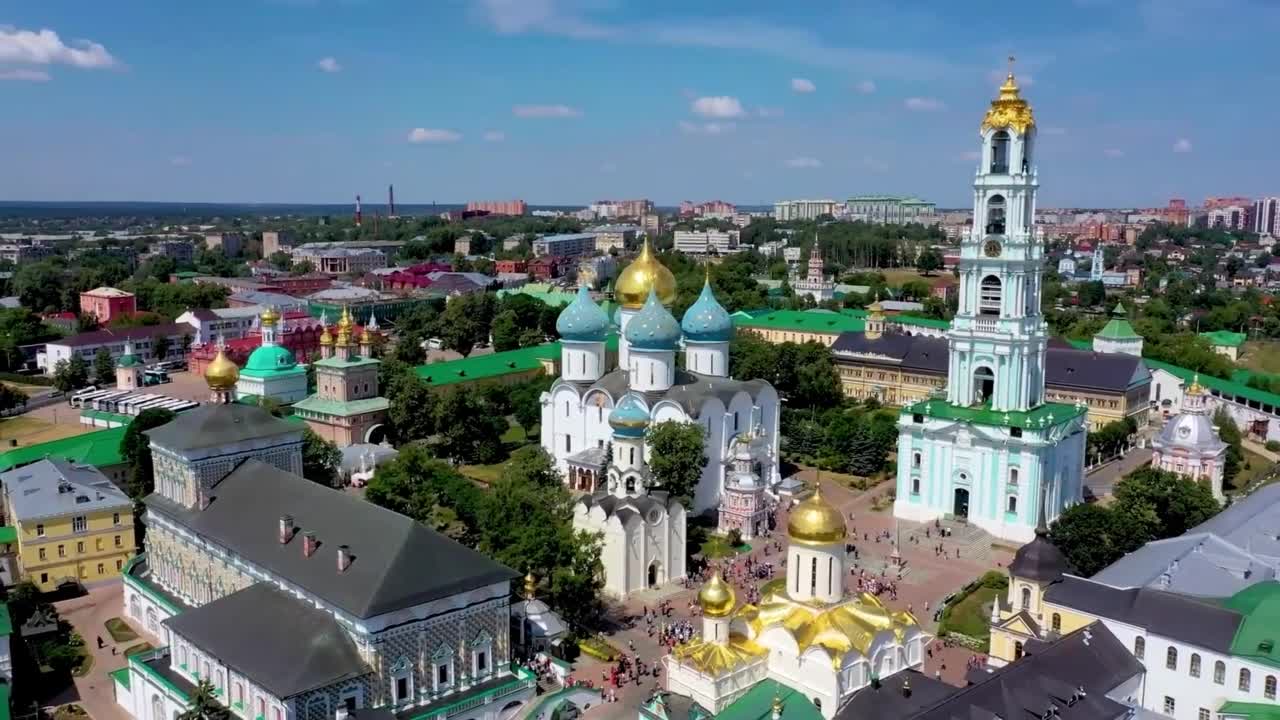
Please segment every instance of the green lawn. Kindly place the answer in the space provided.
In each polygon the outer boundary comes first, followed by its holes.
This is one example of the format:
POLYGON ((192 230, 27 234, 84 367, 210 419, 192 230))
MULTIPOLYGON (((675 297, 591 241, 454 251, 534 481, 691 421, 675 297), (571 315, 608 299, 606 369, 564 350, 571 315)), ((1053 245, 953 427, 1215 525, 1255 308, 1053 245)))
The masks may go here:
POLYGON ((972 589, 951 602, 944 610, 939 623, 938 634, 953 632, 973 638, 985 644, 989 641, 990 629, 989 625, 993 603, 1007 591, 1007 586, 1001 587, 996 584, 1001 578, 1000 574, 993 571, 984 576, 983 582, 968 586, 972 589))
POLYGON ((139 638, 136 633, 122 618, 117 617, 107 620, 104 624, 108 632, 115 642, 128 642, 139 638))
POLYGON ((735 547, 729 545, 727 540, 723 537, 717 536, 713 536, 700 545, 700 551, 703 557, 707 559, 713 559, 729 557, 740 553, 749 552, 751 548, 750 544, 743 543, 735 547))
POLYGON ((1280 341, 1268 340, 1246 341, 1242 349, 1242 353, 1238 361, 1240 365, 1254 371, 1272 374, 1280 374, 1280 341))
POLYGON ((0 441, 15 439, 22 445, 28 445, 45 442, 84 433, 95 429, 85 425, 66 423, 55 424, 31 415, 20 415, 13 417, 0 419, 0 441))
POLYGON ((1246 448, 1243 448, 1244 462, 1239 473, 1224 490, 1229 492, 1247 488, 1257 477, 1262 475, 1273 466, 1271 461, 1246 448))

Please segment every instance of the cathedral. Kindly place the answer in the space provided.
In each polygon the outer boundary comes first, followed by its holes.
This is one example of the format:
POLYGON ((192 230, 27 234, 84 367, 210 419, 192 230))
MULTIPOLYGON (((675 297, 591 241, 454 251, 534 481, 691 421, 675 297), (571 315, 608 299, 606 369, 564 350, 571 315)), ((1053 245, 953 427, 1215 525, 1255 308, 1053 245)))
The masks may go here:
POLYGON ((704 584, 697 597, 702 611, 702 636, 677 646, 663 660, 668 691, 688 697, 712 715, 739 716, 731 706, 764 680, 774 680, 806 698, 823 718, 830 719, 857 690, 879 683, 904 670, 922 668, 928 636, 911 613, 889 609, 874 594, 851 594, 845 589, 847 528, 841 513, 824 499, 819 490, 789 512, 786 574, 762 587, 760 603, 738 605, 734 589, 717 574, 704 584))
POLYGON ((1086 407, 1045 402, 1045 364, 1048 336, 1040 305, 1043 246, 1033 231, 1038 174, 1034 166, 1035 124, 1032 109, 1010 73, 981 124, 981 159, 974 181, 974 222, 961 244, 959 308, 948 335, 948 366, 945 396, 926 398, 903 408, 899 421, 898 468, 895 516, 921 522, 943 517, 963 518, 1001 539, 1020 543, 1032 540, 1037 522, 1037 500, 1043 489, 1049 522, 1069 505, 1082 501, 1086 407))
MULTIPOLYGON (((647 238, 638 257, 621 274, 614 288, 621 307, 611 319, 583 288, 556 320, 562 346, 561 375, 542 397, 541 443, 572 488, 586 492, 575 515, 578 526, 605 534, 606 589, 619 595, 684 577, 685 516, 679 503, 649 490, 648 451, 644 438, 650 425, 668 421, 698 424, 704 432, 706 463, 692 500, 694 513, 722 509, 735 469, 755 474, 761 484, 779 483, 779 398, 773 387, 763 380, 740 380, 730 377, 729 348, 734 328, 728 313, 715 297, 708 276, 700 294, 679 323, 668 309, 676 297, 676 278, 659 262, 647 238), (612 332, 620 332, 617 367, 610 367, 605 341, 612 332), (676 353, 683 348, 683 367, 677 366, 676 353)), ((757 530, 761 513, 740 504, 741 494, 734 496, 734 511, 757 530)), ((747 492, 747 497, 763 503, 762 493, 747 492)))
POLYGON ((1208 406, 1208 391, 1199 383, 1198 375, 1186 390, 1180 413, 1168 421, 1160 433, 1152 442, 1151 466, 1207 482, 1215 498, 1220 502, 1225 502, 1223 482, 1228 446, 1221 438, 1212 420, 1212 411, 1208 406))
POLYGON ((271 398, 282 404, 291 404, 305 398, 309 392, 305 367, 299 365, 291 351, 279 343, 282 319, 281 315, 272 308, 267 308, 259 318, 261 338, 261 345, 250 354, 244 366, 240 369, 236 389, 237 398, 271 398))
POLYGON ((542 397, 541 444, 566 477, 586 475, 597 485, 605 475, 603 450, 613 437, 607 416, 630 393, 654 423, 676 421, 700 424, 705 434, 707 461, 692 504, 695 513, 718 508, 726 474, 732 466, 735 443, 758 433, 767 440, 757 444, 756 470, 769 486, 779 482, 778 392, 766 381, 733 379, 729 365, 729 347, 733 332, 732 320, 714 296, 709 281, 678 323, 668 309, 677 296, 676 281, 671 272, 659 262, 647 239, 638 258, 623 270, 614 287, 620 307, 612 319, 583 291, 562 312, 556 325, 561 338, 561 375, 542 397), (613 331, 620 332, 617 367, 607 367, 606 338, 613 331), (684 363, 678 368, 676 353, 682 348, 684 363))
POLYGON ((213 401, 146 432, 154 460, 155 490, 145 498, 146 549, 124 568, 123 615, 153 638, 157 649, 129 656, 127 668, 111 673, 116 700, 129 716, 138 720, 169 720, 186 711, 199 684, 208 681, 233 718, 245 720, 330 720, 359 717, 448 717, 460 720, 507 720, 536 694, 534 673, 512 663, 510 596, 514 571, 408 518, 302 477, 303 423, 279 418, 254 405, 232 402, 239 373, 221 350, 205 372, 213 401))

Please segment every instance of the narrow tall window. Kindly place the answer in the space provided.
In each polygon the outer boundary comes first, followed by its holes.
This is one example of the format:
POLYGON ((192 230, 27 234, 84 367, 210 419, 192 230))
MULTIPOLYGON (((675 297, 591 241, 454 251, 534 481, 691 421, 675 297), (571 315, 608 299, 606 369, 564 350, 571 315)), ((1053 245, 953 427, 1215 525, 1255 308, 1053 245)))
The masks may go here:
POLYGON ((1053 613, 1051 617, 1051 627, 1053 632, 1057 633, 1061 633, 1061 617, 1059 613, 1053 613))
POLYGON ((1249 692, 1251 687, 1251 673, 1247 668, 1243 668, 1239 671, 1238 682, 1238 689, 1242 692, 1249 692))
POLYGON ((1009 168, 1009 160, 1010 138, 1008 132, 1002 130, 994 134, 992 138, 992 150, 990 172, 994 174, 1003 174, 1008 172, 1009 168))
POLYGON ((1194 678, 1199 678, 1201 675, 1201 656, 1197 653, 1192 653, 1189 662, 1189 675, 1194 678))
POLYGON ((1021 590, 1021 609, 1029 609, 1031 606, 1031 588, 1024 586, 1021 590))
POLYGON ((1214 668, 1214 676, 1213 680, 1215 684, 1221 685, 1225 685, 1225 679, 1226 667, 1224 661, 1216 661, 1214 668))
POLYGON ((1172 646, 1169 646, 1166 654, 1166 668, 1172 670, 1176 670, 1177 666, 1178 653, 1176 648, 1172 646))
POLYGON ((1133 653, 1136 658, 1142 660, 1145 656, 1145 638, 1140 636, 1135 638, 1134 643, 1134 649, 1133 653))
POLYGON ((816 596, 817 574, 817 557, 811 559, 810 593, 816 596))

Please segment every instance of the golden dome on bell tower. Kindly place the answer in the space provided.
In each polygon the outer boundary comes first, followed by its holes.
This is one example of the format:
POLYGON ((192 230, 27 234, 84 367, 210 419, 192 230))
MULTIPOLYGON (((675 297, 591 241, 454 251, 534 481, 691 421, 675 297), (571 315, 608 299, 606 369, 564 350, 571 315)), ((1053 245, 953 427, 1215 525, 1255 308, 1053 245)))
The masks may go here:
POLYGON ((615 284, 615 297, 623 307, 635 309, 643 306, 651 289, 655 291, 662 305, 671 305, 677 297, 677 282, 671 271, 659 262, 649 240, 646 236, 639 256, 621 272, 615 284))
POLYGON ((1000 86, 998 97, 992 101, 980 127, 982 132, 993 129, 1008 128, 1021 135, 1025 135, 1028 129, 1035 125, 1032 107, 1020 94, 1020 89, 1016 82, 1012 67, 1014 57, 1009 57, 1010 69, 1004 83, 1000 86))
POLYGON ((210 389, 216 391, 224 391, 233 388, 239 379, 239 370, 235 363, 226 356, 225 349, 220 347, 217 354, 207 367, 205 371, 206 382, 210 389))
POLYGON ((736 602, 735 594, 731 586, 723 581, 720 575, 717 571, 703 586, 698 594, 698 602, 702 609, 703 615, 709 617, 724 617, 729 615, 734 609, 736 602))

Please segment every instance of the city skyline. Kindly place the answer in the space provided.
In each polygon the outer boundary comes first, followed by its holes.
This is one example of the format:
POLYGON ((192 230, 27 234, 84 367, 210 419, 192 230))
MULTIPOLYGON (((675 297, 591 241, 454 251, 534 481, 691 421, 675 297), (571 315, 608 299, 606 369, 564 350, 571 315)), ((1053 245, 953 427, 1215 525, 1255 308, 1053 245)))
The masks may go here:
POLYGON ((0 84, 14 109, 0 123, 12 147, 0 191, 3 200, 332 203, 380 196, 391 182, 404 205, 520 197, 535 205, 587 203, 600 197, 650 197, 662 205, 719 196, 744 205, 767 205, 779 200, 886 192, 919 195, 946 207, 967 207, 961 188, 976 164, 971 151, 982 111, 1006 72, 1005 56, 1017 55, 1016 72, 1040 124, 1040 164, 1053 170, 1042 199, 1044 206, 1109 207, 1161 205, 1170 197, 1275 194, 1269 174, 1280 152, 1262 141, 1273 98, 1255 91, 1278 58, 1273 45, 1247 40, 1280 29, 1280 8, 1254 1, 1149 0, 1142 2, 1063 1, 1004 16, 997 6, 899 9, 877 3, 778 9, 761 2, 688 4, 582 0, 460 0, 424 4, 390 0, 246 0, 226 6, 173 9, 132 2, 106 9, 65 5, 14 8, 0 19, 0 84), (1206 14, 1240 16, 1246 23, 1206 23, 1206 14))

